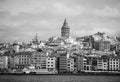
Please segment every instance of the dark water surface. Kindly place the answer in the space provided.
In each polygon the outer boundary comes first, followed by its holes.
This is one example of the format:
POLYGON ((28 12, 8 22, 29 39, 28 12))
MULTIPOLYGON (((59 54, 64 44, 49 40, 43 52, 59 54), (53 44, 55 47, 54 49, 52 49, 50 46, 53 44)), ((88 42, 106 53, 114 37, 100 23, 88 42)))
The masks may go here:
POLYGON ((96 75, 98 76, 92 75, 0 75, 0 82, 120 82, 120 76, 102 76, 96 75))

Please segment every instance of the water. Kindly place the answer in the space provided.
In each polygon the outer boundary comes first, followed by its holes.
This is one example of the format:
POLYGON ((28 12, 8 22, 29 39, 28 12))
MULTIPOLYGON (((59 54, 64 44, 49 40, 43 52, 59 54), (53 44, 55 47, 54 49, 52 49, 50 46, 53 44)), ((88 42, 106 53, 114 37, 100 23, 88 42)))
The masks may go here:
POLYGON ((98 76, 92 75, 0 75, 0 82, 120 82, 120 76, 100 76, 96 75, 98 76))

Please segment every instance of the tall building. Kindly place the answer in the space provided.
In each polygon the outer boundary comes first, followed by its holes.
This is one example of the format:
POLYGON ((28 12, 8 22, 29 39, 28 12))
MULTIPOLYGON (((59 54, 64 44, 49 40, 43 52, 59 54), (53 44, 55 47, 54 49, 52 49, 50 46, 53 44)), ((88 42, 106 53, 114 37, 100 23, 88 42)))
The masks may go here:
POLYGON ((35 70, 46 69, 46 63, 47 55, 44 51, 36 52, 36 51, 32 53, 32 63, 31 63, 34 67, 35 65, 35 70))
POLYGON ((4 68, 2 69, 7 68, 8 68, 8 57, 6 56, 0 56, 0 69, 4 68))
POLYGON ((63 25, 61 29, 61 37, 69 37, 70 35, 70 29, 66 20, 65 18, 63 25))
POLYGON ((74 58, 68 58, 67 61, 67 71, 69 72, 73 72, 74 70, 74 58))
POLYGON ((67 54, 60 54, 60 56, 58 60, 59 62, 59 67, 58 70, 59 68, 59 73, 63 73, 67 71, 67 54))
POLYGON ((80 71, 88 70, 89 69, 87 65, 87 59, 86 59, 82 56, 77 56, 76 59, 77 65, 77 69, 80 73, 80 71))

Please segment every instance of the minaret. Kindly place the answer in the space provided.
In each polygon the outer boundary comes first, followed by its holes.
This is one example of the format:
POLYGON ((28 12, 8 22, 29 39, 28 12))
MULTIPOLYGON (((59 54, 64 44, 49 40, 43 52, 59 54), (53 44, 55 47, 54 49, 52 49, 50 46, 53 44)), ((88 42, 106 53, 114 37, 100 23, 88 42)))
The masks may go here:
POLYGON ((66 37, 67 39, 70 35, 70 29, 67 22, 66 17, 63 24, 63 25, 61 29, 61 37, 66 37))

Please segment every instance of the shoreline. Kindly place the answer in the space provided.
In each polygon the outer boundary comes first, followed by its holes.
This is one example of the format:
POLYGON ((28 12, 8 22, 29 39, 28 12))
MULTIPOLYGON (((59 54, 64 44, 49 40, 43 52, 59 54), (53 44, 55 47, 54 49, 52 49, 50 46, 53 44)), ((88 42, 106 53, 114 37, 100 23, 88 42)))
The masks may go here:
POLYGON ((21 74, 17 73, 0 73, 0 75, 88 75, 101 76, 120 76, 120 73, 85 73, 73 74, 34 74, 30 73, 32 74, 28 74, 20 73, 21 74))

